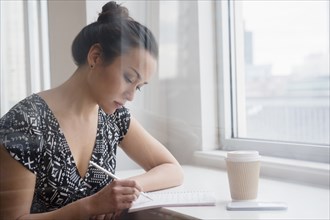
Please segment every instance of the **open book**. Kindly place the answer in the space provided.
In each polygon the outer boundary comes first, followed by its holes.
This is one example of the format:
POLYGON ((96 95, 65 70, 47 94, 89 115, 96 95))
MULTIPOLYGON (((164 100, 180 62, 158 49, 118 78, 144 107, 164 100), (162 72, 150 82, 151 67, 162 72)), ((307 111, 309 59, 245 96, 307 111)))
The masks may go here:
POLYGON ((211 206, 215 205, 216 200, 212 192, 202 191, 181 191, 177 192, 173 191, 169 191, 163 190, 165 191, 158 191, 146 193, 152 200, 148 199, 143 196, 141 196, 134 202, 132 207, 128 211, 129 213, 132 212, 148 209, 162 207, 168 207, 191 206, 211 206))

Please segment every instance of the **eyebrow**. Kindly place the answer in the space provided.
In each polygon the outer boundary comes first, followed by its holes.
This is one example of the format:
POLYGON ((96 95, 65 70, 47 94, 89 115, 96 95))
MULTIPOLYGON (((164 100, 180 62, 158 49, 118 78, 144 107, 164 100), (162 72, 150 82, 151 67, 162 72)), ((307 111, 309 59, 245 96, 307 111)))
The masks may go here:
MULTIPOLYGON (((135 68, 131 67, 129 68, 132 69, 136 74, 139 80, 143 79, 142 78, 141 75, 135 68)), ((144 82, 144 84, 148 84, 148 82, 144 82)))
POLYGON ((136 74, 139 80, 140 79, 142 78, 141 75, 135 68, 131 67, 130 67, 136 74))

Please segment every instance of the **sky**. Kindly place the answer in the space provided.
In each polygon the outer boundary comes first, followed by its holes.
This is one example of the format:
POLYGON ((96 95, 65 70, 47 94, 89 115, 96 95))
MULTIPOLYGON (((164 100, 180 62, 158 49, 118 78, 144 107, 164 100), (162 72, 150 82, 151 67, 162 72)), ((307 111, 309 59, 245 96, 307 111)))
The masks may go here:
POLYGON ((299 1, 294 1, 241 1, 244 20, 246 30, 253 32, 254 56, 254 60, 255 64, 273 64, 273 75, 283 75, 290 74, 292 65, 298 65, 302 64, 308 55, 319 53, 324 53, 329 57, 329 0, 317 0, 309 1, 305 0, 299 1))

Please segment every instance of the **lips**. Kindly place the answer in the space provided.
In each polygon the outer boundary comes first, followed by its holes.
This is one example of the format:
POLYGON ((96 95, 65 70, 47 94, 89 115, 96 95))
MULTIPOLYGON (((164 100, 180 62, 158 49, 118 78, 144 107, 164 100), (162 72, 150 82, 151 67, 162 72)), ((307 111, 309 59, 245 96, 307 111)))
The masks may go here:
POLYGON ((116 101, 115 100, 115 104, 117 109, 122 108, 124 104, 116 101))

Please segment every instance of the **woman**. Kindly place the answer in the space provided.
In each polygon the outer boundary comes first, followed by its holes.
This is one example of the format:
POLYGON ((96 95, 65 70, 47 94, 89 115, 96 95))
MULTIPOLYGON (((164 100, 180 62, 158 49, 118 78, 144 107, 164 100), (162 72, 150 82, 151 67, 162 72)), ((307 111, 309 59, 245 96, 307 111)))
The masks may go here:
POLYGON ((127 101, 132 101, 136 91, 149 82, 151 77, 157 70, 158 47, 153 35, 147 28, 130 18, 127 9, 113 2, 108 2, 102 9, 97 21, 83 28, 74 40, 72 46, 72 55, 78 67, 71 78, 57 88, 33 94, 20 102, 0 119, 0 161, 1 219, 86 219, 95 218, 100 219, 109 218, 125 209, 130 208, 133 201, 137 199, 141 191, 151 191, 181 185, 183 178, 182 168, 165 147, 146 132, 124 106, 127 101), (91 161, 114 173, 116 164, 116 149, 119 144, 125 153, 147 171, 143 174, 124 180, 114 180, 88 163, 91 161))

